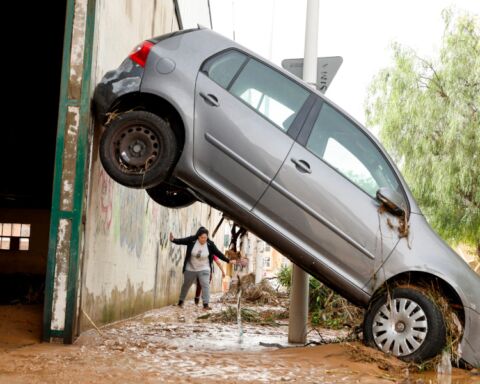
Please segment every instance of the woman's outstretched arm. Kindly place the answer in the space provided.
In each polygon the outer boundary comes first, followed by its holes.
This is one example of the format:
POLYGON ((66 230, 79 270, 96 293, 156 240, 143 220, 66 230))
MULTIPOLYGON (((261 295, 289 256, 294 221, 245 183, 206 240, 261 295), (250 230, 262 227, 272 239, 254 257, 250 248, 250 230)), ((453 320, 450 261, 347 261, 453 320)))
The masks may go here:
POLYGON ((169 238, 171 242, 181 245, 188 245, 192 240, 192 236, 187 237, 183 238, 175 238, 172 232, 170 232, 169 238))

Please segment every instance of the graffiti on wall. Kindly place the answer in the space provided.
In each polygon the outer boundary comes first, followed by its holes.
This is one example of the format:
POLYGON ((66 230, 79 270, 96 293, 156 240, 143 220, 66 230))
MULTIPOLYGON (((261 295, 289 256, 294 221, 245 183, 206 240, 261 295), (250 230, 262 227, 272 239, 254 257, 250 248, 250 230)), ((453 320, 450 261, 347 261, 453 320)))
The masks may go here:
POLYGON ((145 234, 144 231, 145 227, 144 225, 146 217, 145 212, 145 198, 140 194, 144 194, 144 191, 133 190, 128 188, 120 187, 116 189, 116 193, 118 200, 118 208, 119 224, 119 237, 121 246, 127 248, 130 252, 134 252, 139 259, 142 255, 142 252, 145 234))
POLYGON ((172 246, 170 247, 169 248, 168 255, 168 259, 177 267, 180 263, 180 262, 183 258, 183 254, 182 250, 183 246, 172 246))
POLYGON ((107 174, 103 168, 101 168, 99 174, 98 183, 100 191, 99 202, 99 215, 97 223, 97 229, 100 233, 107 234, 110 230, 112 222, 113 214, 113 190, 114 188, 113 181, 107 174))

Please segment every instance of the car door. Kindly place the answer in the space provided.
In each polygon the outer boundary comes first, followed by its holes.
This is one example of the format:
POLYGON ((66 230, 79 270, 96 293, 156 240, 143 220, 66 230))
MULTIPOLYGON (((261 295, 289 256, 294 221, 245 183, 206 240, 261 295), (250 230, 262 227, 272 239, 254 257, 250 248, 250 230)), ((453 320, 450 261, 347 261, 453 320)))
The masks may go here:
POLYGON ((398 223, 397 218, 386 212, 379 212, 379 204, 375 197, 377 190, 383 186, 402 193, 400 184, 385 156, 373 140, 354 123, 333 107, 319 99, 279 172, 253 211, 272 227, 291 238, 298 246, 303 248, 324 266, 324 273, 333 275, 325 277, 332 282, 340 280, 331 276, 339 274, 360 288, 364 286, 395 246, 399 239, 395 227, 398 223))
POLYGON ((197 78, 195 94, 194 149, 194 166, 197 173, 211 185, 246 209, 251 210, 279 169, 294 141, 291 136, 293 128, 301 124, 300 119, 305 119, 306 113, 301 113, 308 105, 307 100, 311 95, 310 91, 271 67, 237 50, 228 50, 212 57, 203 64, 197 78))

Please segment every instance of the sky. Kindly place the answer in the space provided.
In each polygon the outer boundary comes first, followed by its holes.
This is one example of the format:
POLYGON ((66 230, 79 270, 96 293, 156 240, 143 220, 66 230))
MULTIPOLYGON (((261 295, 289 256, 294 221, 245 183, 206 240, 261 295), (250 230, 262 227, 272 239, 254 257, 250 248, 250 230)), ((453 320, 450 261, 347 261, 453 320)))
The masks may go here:
MULTIPOLYGON (((480 15, 480 0, 320 0, 320 15, 318 56, 343 56, 343 63, 325 95, 363 124, 365 123, 364 107, 369 84, 377 72, 391 64, 391 44, 396 42, 414 49, 420 57, 433 58, 440 47, 444 26, 441 14, 443 9, 451 7, 455 10, 463 10, 480 15)), ((234 37, 237 42, 279 65, 283 59, 303 57, 306 8, 306 0, 210 0, 213 29, 230 38, 234 37)))

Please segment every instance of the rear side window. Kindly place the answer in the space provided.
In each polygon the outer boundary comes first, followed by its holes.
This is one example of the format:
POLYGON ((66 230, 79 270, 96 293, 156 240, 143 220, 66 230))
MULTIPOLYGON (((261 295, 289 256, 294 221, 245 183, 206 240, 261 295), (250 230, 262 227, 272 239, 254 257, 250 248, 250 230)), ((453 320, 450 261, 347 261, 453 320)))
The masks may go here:
POLYGON ((239 98, 284 131, 287 131, 291 124, 310 94, 311 93, 301 86, 270 67, 251 58, 249 60, 231 86, 230 92, 239 98))
POLYGON ((232 50, 219 55, 215 56, 206 62, 203 68, 204 73, 223 88, 227 89, 231 81, 242 65, 247 60, 246 56, 237 51, 232 50))
POLYGON ((203 65, 202 70, 208 77, 242 101, 282 130, 286 132, 293 122, 297 114, 311 93, 295 82, 274 69, 236 50, 231 50, 211 58, 203 65))

